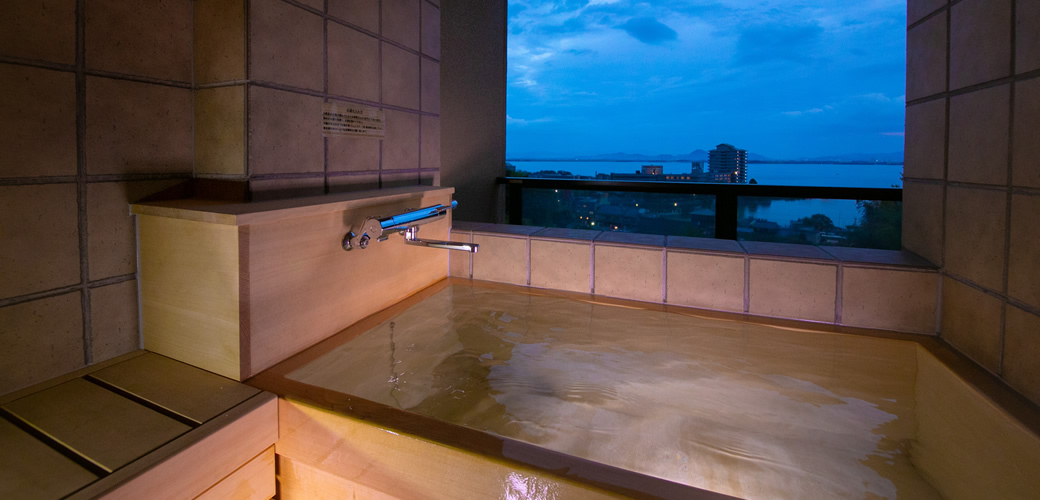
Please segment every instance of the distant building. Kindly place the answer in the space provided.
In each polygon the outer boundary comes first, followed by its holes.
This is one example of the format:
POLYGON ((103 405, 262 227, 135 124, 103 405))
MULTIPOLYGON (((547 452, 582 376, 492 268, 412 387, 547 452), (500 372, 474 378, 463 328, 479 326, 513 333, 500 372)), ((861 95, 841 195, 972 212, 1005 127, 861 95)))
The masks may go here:
POLYGON ((677 182, 712 182, 712 178, 710 174, 704 172, 703 166, 703 162, 695 161, 691 163, 691 173, 687 174, 664 174, 662 165, 643 165, 640 171, 631 174, 625 173, 618 173, 610 174, 609 179, 612 180, 635 181, 654 181, 677 182))
POLYGON ((717 147, 709 152, 709 172, 712 182, 721 183, 747 183, 747 150, 738 149, 729 144, 719 144, 717 147))

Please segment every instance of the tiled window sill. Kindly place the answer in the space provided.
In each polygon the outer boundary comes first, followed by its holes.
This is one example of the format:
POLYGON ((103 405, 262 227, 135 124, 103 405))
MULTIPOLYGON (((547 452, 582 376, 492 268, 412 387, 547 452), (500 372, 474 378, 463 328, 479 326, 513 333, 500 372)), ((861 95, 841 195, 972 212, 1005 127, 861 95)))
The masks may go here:
POLYGON ((917 333, 934 334, 937 328, 939 277, 937 267, 909 252, 724 240, 464 222, 454 221, 451 238, 481 244, 478 254, 451 253, 449 267, 451 276, 586 293, 635 300, 770 317, 917 333))

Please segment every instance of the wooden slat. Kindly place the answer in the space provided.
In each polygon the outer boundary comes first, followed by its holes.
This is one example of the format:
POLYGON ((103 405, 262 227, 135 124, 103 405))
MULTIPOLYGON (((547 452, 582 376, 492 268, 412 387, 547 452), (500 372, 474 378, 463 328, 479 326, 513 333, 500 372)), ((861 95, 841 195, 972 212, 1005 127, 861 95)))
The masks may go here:
POLYGON ((92 377, 139 397, 200 424, 224 412, 260 392, 259 390, 154 353, 146 354, 93 373, 92 377))
MULTIPOLYGON (((363 220, 365 216, 389 215, 424 206, 450 202, 450 191, 440 190, 394 203, 373 205, 347 214, 337 212, 248 227, 248 271, 243 274, 243 297, 248 297, 247 314, 251 365, 246 375, 253 375, 326 338, 368 315, 387 307, 446 276, 448 251, 407 245, 399 235, 391 235, 389 241, 372 243, 366 250, 357 249, 347 252, 341 248, 341 238, 351 227, 351 219, 363 220)), ((450 220, 446 219, 421 226, 420 238, 447 239, 450 220)))
POLYGON ((139 218, 143 330, 144 345, 147 349, 236 380, 241 380, 239 353, 239 267, 238 228, 234 227, 160 217, 143 216, 139 218))
POLYGON ((187 426, 84 380, 76 379, 4 405, 3 408, 20 419, 108 471, 115 470, 190 430, 187 426))
POLYGON ((274 446, 270 447, 196 498, 198 500, 266 500, 272 498, 276 492, 275 461, 274 446))
POLYGON ((155 451, 165 457, 141 472, 115 486, 107 485, 108 491, 102 494, 94 490, 78 492, 73 498, 138 499, 156 500, 193 498, 199 495, 274 444, 278 437, 277 410, 277 398, 268 393, 262 393, 252 398, 235 409, 249 408, 248 413, 242 414, 223 415, 193 431, 207 433, 204 437, 185 448, 178 448, 177 443, 171 443, 168 448, 155 451))
POLYGON ((58 385, 67 381, 79 378, 99 370, 122 362, 144 354, 147 351, 141 350, 137 350, 80 369, 60 376, 5 395, 0 398, 0 405, 13 401, 58 385))
POLYGON ((5 420, 0 419, 0 489, 0 498, 11 499, 34 498, 60 498, 98 479, 95 475, 5 420))

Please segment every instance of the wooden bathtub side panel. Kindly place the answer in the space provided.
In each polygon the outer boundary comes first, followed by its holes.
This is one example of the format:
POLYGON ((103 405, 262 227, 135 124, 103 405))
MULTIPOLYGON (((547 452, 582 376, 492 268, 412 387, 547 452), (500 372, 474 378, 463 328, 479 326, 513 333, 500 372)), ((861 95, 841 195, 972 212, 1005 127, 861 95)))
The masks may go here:
MULTIPOLYGON (((248 226, 248 269, 243 272, 243 305, 248 331, 249 352, 242 355, 250 363, 243 376, 252 376, 326 338, 369 315, 391 305, 447 276, 447 250, 406 245, 402 236, 392 233, 387 241, 370 243, 367 249, 342 250, 342 238, 351 228, 356 229, 369 216, 385 216, 424 206, 450 203, 450 191, 417 194, 413 197, 392 203, 376 203, 347 212, 335 212, 248 226)), ((420 238, 447 240, 450 219, 445 219, 421 226, 420 238)))
POLYGON ((241 381, 239 334, 239 240, 238 227, 154 216, 139 216, 140 248, 140 271, 144 349, 241 381))
POLYGON ((924 477, 946 498, 953 500, 985 498, 1033 498, 1040 490, 1040 438, 959 377, 925 349, 919 347, 916 393, 917 438, 911 446, 911 460, 924 477))
POLYGON ((524 469, 440 444, 379 428, 371 424, 298 402, 279 398, 279 440, 276 445, 280 471, 280 492, 282 500, 313 498, 368 498, 379 499, 394 498, 407 499, 420 498, 452 500, 462 498, 548 497, 574 499, 602 499, 623 497, 559 479, 538 471, 524 469))

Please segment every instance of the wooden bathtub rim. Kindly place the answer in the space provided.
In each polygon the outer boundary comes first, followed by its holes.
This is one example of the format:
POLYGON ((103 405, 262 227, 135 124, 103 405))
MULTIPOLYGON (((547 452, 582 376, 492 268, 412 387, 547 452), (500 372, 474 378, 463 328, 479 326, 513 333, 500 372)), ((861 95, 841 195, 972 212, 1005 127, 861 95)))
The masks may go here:
POLYGON ((1040 436, 1040 407, 1012 389, 998 378, 935 336, 757 316, 744 313, 733 313, 599 296, 585 293, 541 289, 454 277, 449 277, 420 290, 392 306, 367 317, 323 341, 245 381, 249 385, 274 393, 280 397, 298 400, 421 439, 487 456, 493 459, 535 469, 569 481, 575 481, 612 492, 639 498, 727 499, 732 497, 550 450, 517 440, 495 436, 484 432, 395 408, 348 394, 291 380, 287 375, 429 297, 452 285, 470 286, 533 295, 557 297, 595 303, 675 313, 702 318, 738 321, 823 333, 860 336, 917 343, 955 375, 1036 436, 1040 436), (522 452, 526 459, 504 455, 503 448, 522 452))

